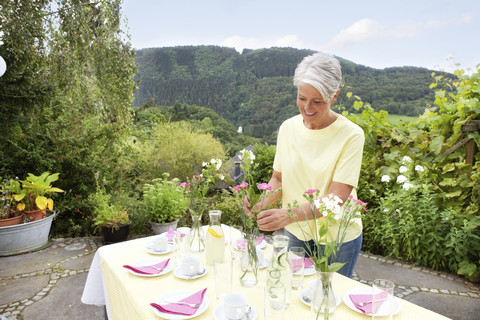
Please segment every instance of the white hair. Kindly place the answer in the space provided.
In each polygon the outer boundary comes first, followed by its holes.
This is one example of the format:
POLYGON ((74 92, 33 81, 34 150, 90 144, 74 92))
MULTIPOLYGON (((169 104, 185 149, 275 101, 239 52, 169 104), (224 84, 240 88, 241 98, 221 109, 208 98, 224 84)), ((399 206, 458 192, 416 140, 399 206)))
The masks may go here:
POLYGON ((304 58, 298 65, 295 71, 293 81, 294 85, 298 88, 303 85, 308 84, 318 90, 322 97, 326 102, 330 102, 340 87, 342 78, 341 66, 339 61, 333 56, 326 53, 319 52, 304 58))

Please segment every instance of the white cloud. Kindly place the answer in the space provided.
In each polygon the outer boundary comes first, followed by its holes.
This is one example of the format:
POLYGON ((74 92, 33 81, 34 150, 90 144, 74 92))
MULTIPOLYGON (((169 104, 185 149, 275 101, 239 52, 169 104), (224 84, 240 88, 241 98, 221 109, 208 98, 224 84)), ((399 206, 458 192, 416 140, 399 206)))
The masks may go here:
POLYGON ((382 33, 382 26, 377 22, 373 20, 369 19, 362 19, 357 21, 347 28, 342 30, 336 35, 324 46, 324 50, 330 51, 329 50, 341 48, 355 44, 379 38, 382 33))

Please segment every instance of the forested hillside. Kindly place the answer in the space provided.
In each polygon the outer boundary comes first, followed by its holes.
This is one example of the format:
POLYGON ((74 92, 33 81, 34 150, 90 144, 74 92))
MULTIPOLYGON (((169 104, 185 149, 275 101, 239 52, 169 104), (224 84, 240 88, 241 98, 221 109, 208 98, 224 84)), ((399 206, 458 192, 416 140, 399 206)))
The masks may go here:
MULTIPOLYGON (((139 87, 135 94, 134 107, 142 107, 154 98, 154 105, 163 106, 170 106, 178 102, 210 108, 236 126, 242 126, 245 133, 269 141, 274 141, 275 133, 280 123, 297 112, 295 104, 296 90, 292 83, 292 77, 297 64, 307 55, 315 52, 311 50, 302 50, 291 48, 275 48, 255 50, 244 50, 241 54, 232 48, 212 46, 186 46, 179 47, 142 49, 137 52, 136 62, 138 66, 136 77, 139 82, 139 87)), ((413 67, 402 67, 382 69, 373 69, 338 57, 341 63, 344 76, 344 87, 336 105, 341 107, 350 108, 354 100, 345 98, 348 91, 369 103, 377 110, 385 110, 392 114, 418 116, 434 101, 434 92, 428 86, 433 82, 431 70, 413 67)))

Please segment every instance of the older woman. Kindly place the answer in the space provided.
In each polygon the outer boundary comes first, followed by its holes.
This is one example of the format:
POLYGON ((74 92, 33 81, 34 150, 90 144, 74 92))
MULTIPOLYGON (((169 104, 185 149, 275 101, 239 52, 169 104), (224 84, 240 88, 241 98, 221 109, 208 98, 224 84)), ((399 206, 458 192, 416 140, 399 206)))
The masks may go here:
MULTIPOLYGON (((324 53, 316 53, 303 59, 296 69, 293 81, 298 90, 297 103, 300 114, 284 121, 279 130, 272 176, 269 183, 274 189, 283 188, 264 203, 264 207, 282 197, 282 208, 261 211, 257 217, 258 224, 261 230, 270 231, 285 228, 284 233, 290 237, 290 246, 313 246, 313 241, 306 235, 305 230, 311 230, 305 225, 313 221, 305 221, 304 212, 294 211, 295 218, 288 217, 288 204, 296 200, 300 203, 304 202, 302 206, 307 213, 310 209, 303 196, 304 191, 318 188, 323 195, 332 194, 337 196, 345 202, 349 195, 356 196, 355 188, 357 187, 361 165, 364 141, 364 134, 361 128, 341 115, 329 109, 339 95, 342 74, 339 61, 332 56, 324 53)), ((350 278, 361 248, 362 238, 362 222, 358 218, 347 230, 346 238, 336 257, 336 261, 346 263, 338 272, 350 278)), ((331 230, 332 234, 335 230, 334 226, 331 230)))

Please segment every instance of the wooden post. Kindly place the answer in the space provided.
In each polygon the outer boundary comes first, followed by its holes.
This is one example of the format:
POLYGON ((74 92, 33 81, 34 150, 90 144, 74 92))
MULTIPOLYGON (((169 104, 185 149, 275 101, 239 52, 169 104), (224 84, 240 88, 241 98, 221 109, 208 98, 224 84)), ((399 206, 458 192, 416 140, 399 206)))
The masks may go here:
MULTIPOLYGON (((475 155, 477 151, 476 143, 473 139, 469 139, 466 143, 466 163, 471 165, 473 166, 475 162, 475 155)), ((468 135, 469 132, 478 131, 480 126, 480 120, 471 120, 464 124, 461 128, 462 132, 464 132, 468 135)))

